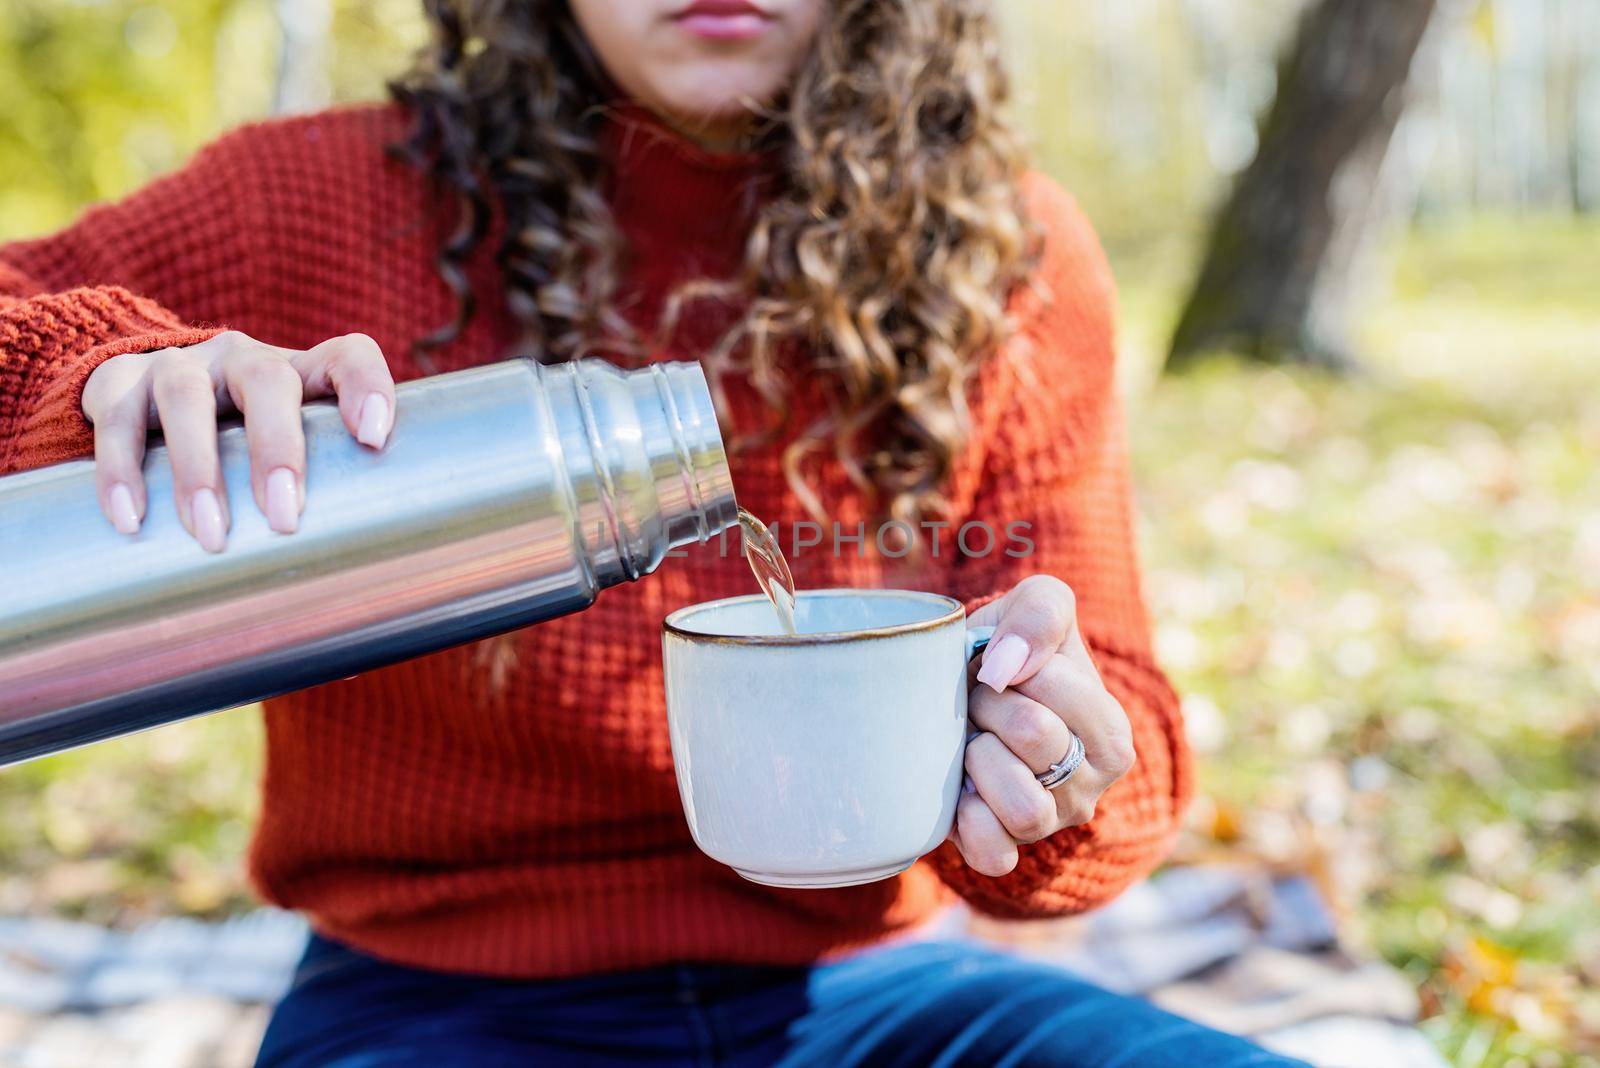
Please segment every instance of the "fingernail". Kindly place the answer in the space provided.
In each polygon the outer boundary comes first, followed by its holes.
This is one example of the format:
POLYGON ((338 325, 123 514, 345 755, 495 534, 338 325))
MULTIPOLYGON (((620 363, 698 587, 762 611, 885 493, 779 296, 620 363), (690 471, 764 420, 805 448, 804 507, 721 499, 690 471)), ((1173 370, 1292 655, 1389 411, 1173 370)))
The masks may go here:
POLYGON ((978 681, 990 686, 997 693, 1002 692, 1012 683, 1028 658, 1029 649, 1025 640, 1014 634, 1008 634, 998 642, 988 647, 977 675, 978 681))
POLYGON ((136 534, 141 528, 131 491, 126 484, 118 482, 112 486, 109 495, 112 520, 116 529, 123 534, 136 534))
POLYGON ((976 793, 976 787, 974 782, 970 775, 965 775, 963 779, 962 793, 965 795, 971 795, 976 793))
POLYGON ((210 488, 203 488, 196 491, 192 499, 192 520, 196 539, 203 548, 211 552, 221 552, 225 546, 226 537, 221 509, 215 493, 210 488))
POLYGON ((357 435, 357 439, 362 443, 374 448, 381 447, 385 442, 389 428, 389 404, 385 397, 376 393, 369 396, 362 405, 357 435))
POLYGON ((266 483, 266 510, 269 526, 275 531, 286 534, 295 532, 298 525, 298 495, 295 476, 291 469, 281 467, 269 472, 266 483))

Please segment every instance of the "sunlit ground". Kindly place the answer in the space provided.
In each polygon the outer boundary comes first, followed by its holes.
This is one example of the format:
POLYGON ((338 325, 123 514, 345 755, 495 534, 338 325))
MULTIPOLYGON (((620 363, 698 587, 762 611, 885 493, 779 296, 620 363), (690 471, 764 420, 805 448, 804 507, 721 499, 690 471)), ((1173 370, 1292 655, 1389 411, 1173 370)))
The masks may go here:
MULTIPOLYGON (((1168 284, 1121 263, 1132 428, 1144 516, 1145 559, 1161 654, 1183 692, 1204 781, 1185 855, 1246 854, 1317 875, 1346 914, 1348 934, 1408 972, 1422 991, 1429 1033, 1455 1065, 1596 1065, 1600 1042, 1600 473, 1600 225, 1483 222, 1418 231, 1398 251, 1396 291, 1365 322, 1371 373, 1358 381, 1216 363, 1182 379, 1152 381, 1151 360, 1172 312, 1168 284)), ((0 773, 0 910, 57 912, 111 922, 170 912, 213 914, 247 905, 240 872, 259 769, 260 724, 253 712, 237 711, 0 773)))
POLYGON ((1195 809, 1190 852, 1245 851, 1318 874, 1350 919, 1348 930, 1412 975, 1422 989, 1429 1033, 1457 1065, 1593 1063, 1600 1046, 1600 513, 1600 305, 1600 226, 1478 223, 1422 232, 1401 251, 1394 299, 1371 318, 1364 336, 1373 371, 1365 382, 1222 365, 1158 384, 1138 400, 1133 418, 1150 587, 1161 656, 1182 690, 1208 797, 1195 809), (1560 1049, 1588 1049, 1591 1059, 1562 1060, 1560 1049))

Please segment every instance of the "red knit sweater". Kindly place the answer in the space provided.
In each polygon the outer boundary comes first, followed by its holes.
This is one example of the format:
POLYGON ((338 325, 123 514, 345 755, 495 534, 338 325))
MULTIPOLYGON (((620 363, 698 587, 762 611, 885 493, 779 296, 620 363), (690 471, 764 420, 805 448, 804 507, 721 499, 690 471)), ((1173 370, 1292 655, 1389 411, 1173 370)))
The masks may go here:
MULTIPOLYGON (((969 871, 949 846, 895 879, 845 890, 789 891, 754 886, 695 850, 679 806, 664 716, 659 631, 664 614, 687 603, 751 592, 752 579, 735 552, 698 546, 638 583, 604 592, 590 610, 516 633, 510 642, 473 644, 267 702, 264 802, 249 861, 256 886, 268 900, 306 912, 319 931, 382 957, 419 966, 513 976, 566 975, 684 960, 803 962, 907 928, 956 893, 984 911, 1015 917, 1059 914, 1097 906, 1149 871, 1167 851, 1191 783, 1176 699, 1153 661, 1138 580, 1122 419, 1113 388, 1112 279, 1090 227, 1068 196, 1044 178, 1030 177, 1026 197, 1047 235, 1036 281, 1012 300, 1021 331, 980 372, 971 393, 973 435, 949 486, 952 522, 1031 523, 1032 556, 961 556, 945 544, 933 567, 911 574, 877 553, 805 551, 791 561, 801 586, 927 586, 979 604, 1035 571, 1057 574, 1076 590, 1083 634, 1105 680, 1132 720, 1138 763, 1104 798, 1093 821, 1022 849, 1017 871, 997 880, 969 871)), ((417 173, 383 153, 407 128, 397 108, 370 106, 251 126, 214 143, 186 168, 54 236, 0 247, 0 472, 90 454, 93 436, 79 408, 83 380, 110 355, 196 342, 221 325, 298 349, 355 330, 378 339, 399 381, 425 373, 407 355, 412 342, 451 318, 453 300, 434 270, 434 251, 452 216, 417 173)), ((663 292, 685 276, 729 271, 737 260, 762 161, 709 155, 637 117, 611 125, 611 203, 629 246, 630 314, 647 326, 663 292)), ((483 308, 466 335, 441 354, 440 371, 508 357, 517 335, 488 250, 470 268, 483 308)), ((781 473, 777 445, 732 460, 739 502, 771 521, 805 518, 781 473)), ((847 529, 864 517, 862 502, 838 470, 823 471, 823 497, 847 529)), ((734 407, 760 421, 753 394, 734 392, 734 407)))

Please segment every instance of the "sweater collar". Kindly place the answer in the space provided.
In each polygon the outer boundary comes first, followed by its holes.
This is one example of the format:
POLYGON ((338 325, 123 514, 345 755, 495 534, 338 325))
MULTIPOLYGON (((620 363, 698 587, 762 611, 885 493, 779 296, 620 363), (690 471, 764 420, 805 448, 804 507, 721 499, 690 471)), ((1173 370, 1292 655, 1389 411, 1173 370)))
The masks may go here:
POLYGON ((745 175, 762 170, 771 160, 771 154, 762 150, 720 151, 706 148, 672 127, 646 106, 623 99, 604 106, 606 121, 603 138, 607 153, 617 162, 638 161, 654 150, 670 154, 684 168, 698 172, 724 174, 736 173, 745 175))
POLYGON ((717 152, 706 149, 670 127, 642 105, 621 103, 608 106, 600 145, 609 165, 607 193, 616 221, 630 243, 650 257, 659 252, 681 260, 694 260, 699 269, 731 268, 737 259, 724 264, 730 254, 736 257, 762 200, 772 193, 778 173, 778 153, 770 151, 717 152))

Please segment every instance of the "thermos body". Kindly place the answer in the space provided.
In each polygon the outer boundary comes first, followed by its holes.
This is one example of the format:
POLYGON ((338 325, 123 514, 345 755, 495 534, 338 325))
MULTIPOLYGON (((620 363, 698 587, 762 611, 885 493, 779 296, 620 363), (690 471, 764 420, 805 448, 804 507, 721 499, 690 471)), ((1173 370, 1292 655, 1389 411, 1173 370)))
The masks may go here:
POLYGON ((263 699, 586 608, 603 588, 651 572, 670 547, 708 539, 737 521, 731 480, 709 390, 698 364, 667 362, 626 373, 595 359, 548 367, 520 359, 401 384, 392 434, 381 451, 354 441, 331 401, 312 402, 302 409, 307 445, 306 507, 294 535, 272 532, 252 498, 245 429, 234 425, 218 436, 232 520, 225 552, 208 554, 182 529, 173 506, 171 469, 161 446, 147 454, 148 508, 140 533, 118 534, 98 509, 92 460, 75 461, 0 479, 0 766, 174 720, 263 699))

